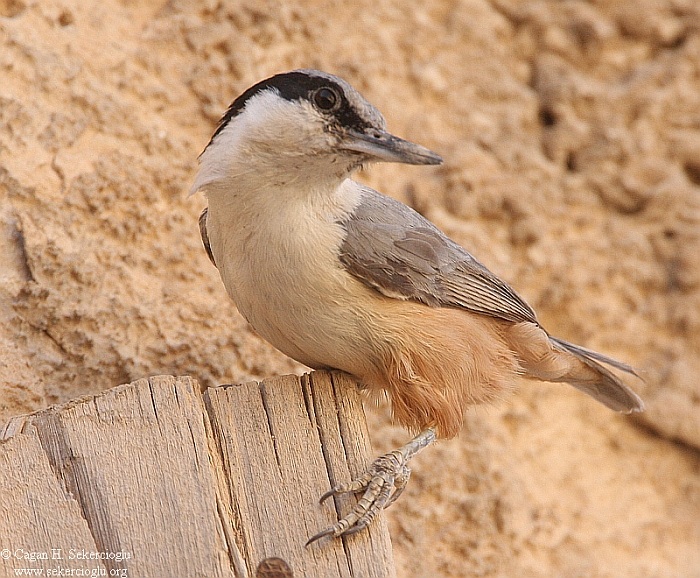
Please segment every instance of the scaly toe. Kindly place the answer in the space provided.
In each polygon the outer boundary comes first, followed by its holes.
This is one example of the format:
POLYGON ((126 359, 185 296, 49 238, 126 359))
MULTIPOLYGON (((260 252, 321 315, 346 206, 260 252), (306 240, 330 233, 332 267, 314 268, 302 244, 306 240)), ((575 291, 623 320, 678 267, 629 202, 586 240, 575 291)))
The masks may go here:
POLYGON ((436 440, 436 431, 432 428, 428 428, 420 433, 401 448, 377 458, 364 475, 348 483, 337 485, 320 498, 321 503, 330 497, 349 492, 358 492, 364 490, 364 494, 349 513, 332 526, 311 537, 306 544, 310 544, 325 537, 347 535, 360 531, 369 525, 378 512, 392 504, 401 494, 407 485, 410 475, 409 460, 436 440))
POLYGON ((367 527, 379 512, 394 501, 403 491, 410 475, 410 470, 407 466, 400 452, 396 451, 377 458, 364 475, 348 483, 338 485, 321 496, 320 503, 333 496, 339 495, 343 493, 363 491, 365 492, 349 513, 335 524, 311 537, 307 542, 306 546, 325 537, 331 536, 335 537, 356 533, 367 527))
POLYGON ((360 477, 347 483, 338 485, 322 495, 319 500, 320 504, 332 496, 336 496, 345 493, 358 492, 364 490, 371 483, 373 475, 370 469, 360 477))

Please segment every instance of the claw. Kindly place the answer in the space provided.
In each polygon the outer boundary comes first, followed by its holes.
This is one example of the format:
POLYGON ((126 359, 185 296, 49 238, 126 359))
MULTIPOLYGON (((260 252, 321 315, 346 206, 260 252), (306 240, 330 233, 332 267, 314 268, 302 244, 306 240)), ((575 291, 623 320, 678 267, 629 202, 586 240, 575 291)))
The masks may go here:
POLYGON ((325 537, 333 535, 334 531, 332 527, 320 532, 309 538, 305 544, 305 547, 307 547, 314 542, 319 540, 325 537))
POLYGON ((321 496, 319 502, 322 503, 330 497, 346 493, 364 491, 363 495, 350 512, 335 524, 314 535, 306 542, 306 546, 325 537, 334 537, 353 534, 366 528, 380 511, 390 505, 403 493, 410 477, 408 462, 415 454, 435 441, 435 432, 431 429, 427 429, 401 448, 377 458, 363 475, 347 483, 339 484, 321 496))
POLYGON ((319 504, 323 504, 327 499, 333 496, 337 495, 337 490, 336 488, 332 488, 332 489, 323 494, 319 499, 319 504))

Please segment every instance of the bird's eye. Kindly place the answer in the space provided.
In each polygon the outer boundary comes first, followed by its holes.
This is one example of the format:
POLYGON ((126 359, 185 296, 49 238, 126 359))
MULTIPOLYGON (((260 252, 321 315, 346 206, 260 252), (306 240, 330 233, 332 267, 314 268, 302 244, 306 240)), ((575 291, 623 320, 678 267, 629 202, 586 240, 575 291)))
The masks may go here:
POLYGON ((339 105, 341 100, 340 96, 334 88, 324 87, 315 91, 313 95, 313 101, 316 107, 320 109, 320 110, 329 111, 336 109, 339 105))

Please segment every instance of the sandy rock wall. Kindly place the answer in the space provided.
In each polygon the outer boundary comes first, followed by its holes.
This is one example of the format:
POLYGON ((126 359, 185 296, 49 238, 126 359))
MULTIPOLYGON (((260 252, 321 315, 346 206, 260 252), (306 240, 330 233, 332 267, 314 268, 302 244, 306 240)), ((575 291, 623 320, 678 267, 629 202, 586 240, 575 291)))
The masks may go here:
MULTIPOLYGON (((528 384, 494 409, 473 411, 461 438, 441 444, 418 459, 407 494, 389 513, 401 576, 700 576, 700 385, 700 32, 700 6, 693 0, 642 1, 518 1, 298 3, 282 1, 126 2, 0 0, 0 419, 152 374, 191 374, 207 386, 302 369, 256 337, 230 303, 200 244, 196 220, 205 200, 186 197, 200 152, 229 101, 252 83, 275 72, 304 65, 344 75, 385 113, 391 130, 440 152, 447 162, 437 169, 377 165, 360 178, 415 207, 519 289, 551 332, 618 357, 639 366, 646 382, 635 382, 649 409, 637 422, 615 415, 561 386, 528 384)), ((407 438, 382 409, 369 413, 378 452, 407 438)))

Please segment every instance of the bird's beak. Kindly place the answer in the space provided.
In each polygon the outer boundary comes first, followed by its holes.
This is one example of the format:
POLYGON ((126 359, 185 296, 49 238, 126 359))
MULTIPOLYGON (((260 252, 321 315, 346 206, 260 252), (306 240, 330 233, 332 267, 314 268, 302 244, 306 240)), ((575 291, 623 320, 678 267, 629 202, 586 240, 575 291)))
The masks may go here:
POLYGON ((422 146, 400 138, 387 132, 375 129, 369 129, 368 132, 350 130, 344 133, 338 146, 344 149, 369 155, 374 160, 419 165, 437 165, 443 162, 439 155, 422 146))

